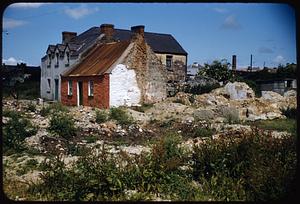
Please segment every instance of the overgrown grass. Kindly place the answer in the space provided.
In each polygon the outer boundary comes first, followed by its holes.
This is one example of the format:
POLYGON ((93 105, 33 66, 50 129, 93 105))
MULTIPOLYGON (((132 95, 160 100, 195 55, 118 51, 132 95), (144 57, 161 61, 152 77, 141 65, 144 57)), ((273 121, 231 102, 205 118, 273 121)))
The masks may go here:
POLYGON ((295 137, 276 139, 255 129, 252 133, 221 137, 217 139, 209 139, 199 146, 195 146, 191 156, 188 151, 179 145, 183 142, 181 136, 173 132, 169 132, 155 142, 151 147, 151 151, 136 155, 130 156, 125 152, 120 152, 114 155, 110 154, 103 145, 97 156, 88 151, 83 154, 73 165, 67 167, 60 156, 49 158, 42 165, 41 183, 31 184, 27 192, 28 198, 37 197, 45 200, 94 201, 145 200, 152 200, 155 196, 174 201, 190 201, 197 200, 204 201, 209 199, 219 201, 233 201, 238 200, 245 201, 275 201, 288 195, 295 177, 297 160, 295 137), (126 195, 127 190, 136 191, 130 196, 126 195))
POLYGON ((225 137, 218 140, 212 140, 199 147, 194 147, 193 162, 193 177, 203 184, 204 193, 213 196, 215 200, 237 200, 260 201, 267 201, 281 199, 287 196, 292 187, 295 178, 296 166, 296 146, 294 137, 282 139, 276 139, 255 130, 253 134, 245 135, 245 134, 238 138, 225 137))
POLYGON ((51 103, 51 104, 47 106, 43 106, 41 110, 40 111, 40 115, 44 117, 48 116, 52 113, 57 112, 62 112, 66 113, 70 111, 69 110, 67 106, 65 106, 59 102, 54 102, 56 103, 51 103))
POLYGON ((297 121, 294 119, 276 119, 272 120, 262 120, 251 122, 247 122, 246 124, 255 126, 259 128, 267 130, 286 131, 288 132, 296 135, 297 127, 297 121))

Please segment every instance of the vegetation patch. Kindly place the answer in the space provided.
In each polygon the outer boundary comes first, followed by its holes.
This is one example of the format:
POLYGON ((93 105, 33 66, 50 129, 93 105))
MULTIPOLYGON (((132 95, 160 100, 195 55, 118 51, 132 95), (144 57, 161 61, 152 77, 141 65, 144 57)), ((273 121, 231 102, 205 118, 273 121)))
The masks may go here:
POLYGON ((66 139, 68 139, 76 135, 77 127, 76 129, 75 124, 72 116, 66 114, 66 113, 65 113, 56 112, 52 113, 48 130, 59 135, 60 136, 66 139))
POLYGON ((109 118, 109 116, 107 112, 103 110, 96 110, 96 122, 98 123, 102 123, 106 122, 109 118))
POLYGON ((124 125, 128 125, 133 123, 134 122, 133 117, 128 115, 125 110, 120 107, 113 107, 110 109, 110 113, 109 115, 110 119, 112 119, 116 120, 119 124, 124 125))

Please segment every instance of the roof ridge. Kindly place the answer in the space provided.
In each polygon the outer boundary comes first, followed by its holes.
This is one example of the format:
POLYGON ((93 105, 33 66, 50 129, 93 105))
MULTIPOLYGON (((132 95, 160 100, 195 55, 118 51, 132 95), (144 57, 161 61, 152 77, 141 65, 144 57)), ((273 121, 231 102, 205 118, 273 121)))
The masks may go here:
MULTIPOLYGON (((166 35, 173 36, 171 34, 165 33, 149 32, 145 32, 143 33, 155 34, 162 35, 166 35)), ((125 31, 132 32, 131 30, 123 29, 116 28, 115 30, 121 30, 125 31)))

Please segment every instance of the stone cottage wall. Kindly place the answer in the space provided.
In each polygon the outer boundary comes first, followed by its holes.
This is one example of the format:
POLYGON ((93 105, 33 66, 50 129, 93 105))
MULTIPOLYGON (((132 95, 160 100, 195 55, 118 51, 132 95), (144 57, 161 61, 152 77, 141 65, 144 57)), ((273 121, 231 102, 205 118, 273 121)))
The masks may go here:
POLYGON ((126 66, 135 70, 138 86, 141 92, 141 103, 153 103, 161 101, 166 98, 167 94, 166 89, 166 77, 165 72, 162 65, 160 61, 155 54, 151 49, 145 42, 143 37, 138 34, 134 40, 134 45, 126 58, 125 57, 124 63, 126 66))

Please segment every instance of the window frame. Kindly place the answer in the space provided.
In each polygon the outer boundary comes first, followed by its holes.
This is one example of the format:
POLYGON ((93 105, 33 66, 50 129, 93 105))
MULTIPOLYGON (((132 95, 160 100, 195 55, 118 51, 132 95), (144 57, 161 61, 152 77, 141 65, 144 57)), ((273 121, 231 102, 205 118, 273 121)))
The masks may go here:
POLYGON ((89 80, 88 83, 88 95, 89 97, 93 97, 94 95, 94 81, 93 80, 89 80))
POLYGON ((68 80, 68 96, 72 96, 73 94, 73 81, 72 80, 68 80))
POLYGON ((57 59, 55 66, 56 68, 59 67, 59 53, 58 52, 55 54, 57 59))
POLYGON ((172 68, 172 64, 174 63, 172 63, 173 59, 173 56, 171 55, 166 55, 166 65, 167 69, 171 69, 172 68))

